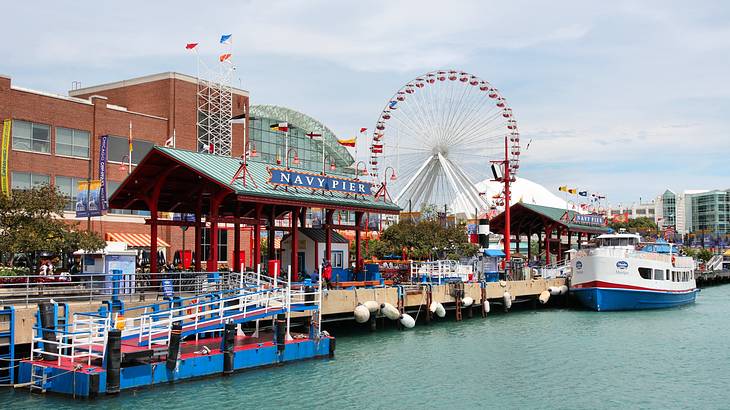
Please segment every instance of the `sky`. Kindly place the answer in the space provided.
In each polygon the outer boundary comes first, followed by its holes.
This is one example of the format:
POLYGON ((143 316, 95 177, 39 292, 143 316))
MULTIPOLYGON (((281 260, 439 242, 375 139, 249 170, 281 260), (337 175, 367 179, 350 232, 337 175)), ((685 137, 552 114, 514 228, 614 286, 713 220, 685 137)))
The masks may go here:
POLYGON ((474 74, 496 85, 509 101, 519 125, 523 142, 532 141, 521 157, 520 175, 555 191, 560 184, 605 194, 612 204, 652 199, 667 189, 730 189, 730 3, 719 1, 423 1, 206 1, 127 1, 121 2, 80 1, 10 2, 3 5, 5 18, 0 28, 0 73, 11 76, 14 85, 65 95, 74 80, 86 86, 167 71, 196 74, 196 58, 184 49, 186 43, 198 41, 201 58, 212 63, 222 50, 218 40, 221 34, 234 34, 230 49, 238 71, 234 85, 250 91, 252 104, 280 104, 314 116, 342 137, 353 136, 360 127, 372 127, 390 96, 411 79, 431 70, 452 68, 474 74))

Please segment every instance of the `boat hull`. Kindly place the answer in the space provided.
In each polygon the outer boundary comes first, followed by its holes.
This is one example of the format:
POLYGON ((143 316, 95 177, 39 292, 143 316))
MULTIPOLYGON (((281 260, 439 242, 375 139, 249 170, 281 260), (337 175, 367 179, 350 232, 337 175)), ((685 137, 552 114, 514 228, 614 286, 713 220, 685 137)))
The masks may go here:
POLYGON ((571 293, 578 299, 583 306, 596 311, 613 311, 669 308, 687 304, 694 303, 698 292, 696 289, 684 292, 669 292, 629 289, 617 287, 584 287, 571 289, 571 293))

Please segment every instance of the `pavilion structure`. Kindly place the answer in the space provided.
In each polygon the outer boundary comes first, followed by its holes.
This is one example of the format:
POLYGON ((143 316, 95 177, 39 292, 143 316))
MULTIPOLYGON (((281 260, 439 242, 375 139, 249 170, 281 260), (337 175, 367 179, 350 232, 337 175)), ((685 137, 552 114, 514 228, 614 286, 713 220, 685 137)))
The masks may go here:
POLYGON ((150 228, 150 263, 152 273, 157 272, 157 227, 166 225, 195 227, 195 271, 203 271, 201 260, 202 228, 207 225, 210 229, 210 250, 206 266, 207 271, 217 271, 219 224, 233 224, 234 234, 233 271, 239 271, 242 265, 240 258, 240 231, 242 226, 253 227, 253 267, 260 263, 261 230, 268 230, 268 255, 271 260, 275 258, 274 240, 276 231, 287 231, 292 235, 291 269, 295 280, 299 270, 297 257, 298 229, 304 227, 308 208, 319 208, 325 210, 324 227, 326 234, 326 256, 331 254, 332 229, 355 231, 355 250, 356 270, 361 271, 361 232, 366 230, 364 219, 365 213, 396 214, 401 210, 398 206, 383 199, 376 200, 371 184, 361 180, 276 166, 252 161, 247 162, 246 179, 235 177, 241 173, 242 159, 156 146, 145 157, 108 200, 111 208, 150 211, 150 216, 146 221, 150 228), (333 215, 338 211, 352 211, 355 215, 355 225, 333 223, 333 215), (160 211, 192 215, 178 220, 164 220, 159 218, 160 211), (275 220, 289 218, 289 227, 276 226, 275 220))
MULTIPOLYGON (((511 218, 510 229, 510 242, 516 244, 516 249, 519 249, 521 238, 526 236, 528 244, 528 260, 532 259, 531 242, 533 235, 538 235, 538 254, 545 253, 545 261, 548 266, 552 263, 551 255, 555 255, 558 263, 563 261, 564 252, 572 248, 574 237, 578 248, 581 246, 581 242, 609 231, 604 217, 596 214, 582 214, 573 210, 563 209, 518 202, 510 207, 511 218), (562 239, 567 237, 567 243, 563 243, 562 239)), ((490 231, 502 234, 505 230, 505 213, 501 213, 490 220, 490 231)))

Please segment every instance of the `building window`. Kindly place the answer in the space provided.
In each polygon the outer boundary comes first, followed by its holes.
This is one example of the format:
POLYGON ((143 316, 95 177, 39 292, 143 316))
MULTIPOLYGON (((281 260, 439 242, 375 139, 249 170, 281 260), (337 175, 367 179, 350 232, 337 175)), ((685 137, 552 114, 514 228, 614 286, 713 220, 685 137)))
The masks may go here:
POLYGON ((15 150, 30 151, 42 153, 50 153, 50 128, 48 125, 29 122, 25 121, 15 120, 12 127, 13 134, 12 143, 12 148, 15 150))
MULTIPOLYGON (((130 215, 149 216, 151 215, 150 211, 140 210, 116 209, 109 209, 109 214, 126 215, 130 215)), ((106 188, 107 200, 111 198, 112 194, 118 189, 122 182, 112 181, 107 181, 107 190, 106 188)))
POLYGON ((55 185, 62 194, 68 198, 68 201, 64 209, 68 211, 74 211, 77 197, 77 190, 78 182, 82 180, 85 181, 85 179, 75 177, 55 176, 55 185))
POLYGON ((332 251, 331 254, 331 266, 334 268, 344 268, 344 251, 332 251))
MULTIPOLYGON (((129 141, 127 137, 109 136, 108 139, 108 161, 115 162, 127 163, 129 160, 129 141)), ((132 144, 133 149, 132 154, 132 164, 138 164, 147 153, 156 145, 152 142, 141 140, 133 139, 132 144)))
POLYGON ((12 185, 12 189, 30 189, 50 184, 50 179, 49 175, 38 174, 26 172, 12 172, 11 175, 12 185))
POLYGON ((87 131, 72 129, 68 128, 56 127, 56 136, 55 153, 58 155, 63 155, 84 158, 89 158, 89 149, 90 133, 87 131))
MULTIPOLYGON (((228 238, 227 231, 223 229, 218 229, 218 262, 226 263, 228 254, 227 248, 227 244, 228 238)), ((201 245, 202 261, 206 261, 209 259, 210 251, 210 228, 203 228, 201 238, 201 245)))

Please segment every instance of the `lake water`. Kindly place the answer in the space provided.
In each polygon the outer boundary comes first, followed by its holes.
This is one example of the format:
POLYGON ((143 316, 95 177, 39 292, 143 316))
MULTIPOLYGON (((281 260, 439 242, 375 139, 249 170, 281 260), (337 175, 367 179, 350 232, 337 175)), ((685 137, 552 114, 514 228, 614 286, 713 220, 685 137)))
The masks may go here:
POLYGON ((316 360, 219 377, 162 386, 89 401, 30 394, 25 390, 0 390, 0 409, 42 408, 65 409, 101 405, 105 408, 146 409, 323 408, 462 408, 485 407, 520 408, 730 408, 730 285, 703 289, 694 305, 668 310, 625 312, 596 312, 555 308, 493 313, 485 320, 480 317, 457 322, 450 320, 424 325, 406 331, 386 330, 370 333, 363 329, 334 331, 337 339, 336 359, 316 360))

